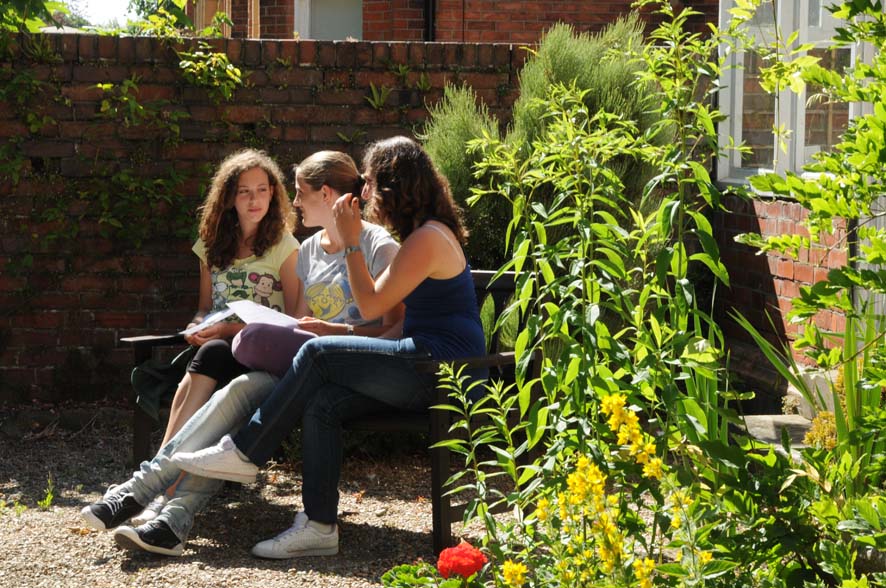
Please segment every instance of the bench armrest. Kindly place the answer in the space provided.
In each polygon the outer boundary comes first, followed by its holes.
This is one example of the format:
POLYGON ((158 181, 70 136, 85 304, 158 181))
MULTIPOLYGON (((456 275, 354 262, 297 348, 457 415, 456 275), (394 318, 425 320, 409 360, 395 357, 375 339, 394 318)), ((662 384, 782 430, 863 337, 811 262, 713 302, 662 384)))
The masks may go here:
POLYGON ((120 341, 124 343, 131 344, 133 348, 133 353, 134 365, 139 365, 148 359, 152 356, 152 351, 155 347, 181 344, 185 343, 184 335, 178 334, 173 334, 171 335, 151 335, 128 337, 121 338, 120 341))

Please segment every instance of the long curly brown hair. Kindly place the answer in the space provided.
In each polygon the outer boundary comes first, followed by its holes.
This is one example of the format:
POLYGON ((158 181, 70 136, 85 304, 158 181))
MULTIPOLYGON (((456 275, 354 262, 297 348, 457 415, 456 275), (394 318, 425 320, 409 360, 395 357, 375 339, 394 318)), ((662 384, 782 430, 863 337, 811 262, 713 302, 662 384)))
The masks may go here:
POLYGON ((261 256, 280 240, 285 231, 290 230, 290 206, 281 169, 265 152, 252 149, 245 149, 230 155, 222 161, 214 176, 208 193, 200 209, 199 237, 205 243, 208 266, 222 268, 228 267, 236 257, 240 230, 235 204, 239 177, 242 173, 257 167, 263 169, 267 174, 273 194, 268 211, 259 224, 252 246, 254 255, 261 256))
POLYGON ((429 220, 436 220, 448 226, 460 243, 464 245, 468 236, 461 210, 452 198, 448 182, 435 168, 429 156, 417 142, 407 137, 399 136, 377 141, 369 147, 364 157, 364 173, 375 177, 375 196, 368 202, 367 213, 369 218, 387 226, 403 241, 415 230, 429 220))
MULTIPOLYGON (((363 184, 363 180, 354 161, 348 154, 339 151, 325 150, 314 153, 299 163, 293 166, 293 176, 303 181, 315 190, 319 190, 325 184, 340 195, 348 193, 359 195, 363 184)), ((300 211, 296 210, 296 217, 299 228, 302 224, 300 211)))

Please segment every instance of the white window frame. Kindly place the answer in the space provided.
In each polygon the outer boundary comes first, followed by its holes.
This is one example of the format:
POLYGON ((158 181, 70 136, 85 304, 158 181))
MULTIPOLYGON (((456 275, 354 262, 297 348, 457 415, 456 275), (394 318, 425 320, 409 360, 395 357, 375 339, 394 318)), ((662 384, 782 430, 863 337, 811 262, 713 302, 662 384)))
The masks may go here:
MULTIPOLYGON (((787 153, 781 151, 773 136, 774 148, 778 150, 777 170, 741 166, 741 154, 736 150, 731 150, 718 159, 717 176, 721 183, 746 183, 750 176, 771 171, 782 175, 787 171, 801 173, 803 165, 809 160, 805 143, 806 93, 796 94, 788 89, 780 93, 778 103, 778 121, 791 131, 787 141, 787 153)), ((737 145, 742 142, 742 132, 744 92, 744 52, 733 52, 727 56, 720 82, 720 109, 727 119, 719 125, 720 145, 726 146, 731 136, 737 145)), ((798 43, 815 43, 815 47, 828 47, 832 38, 836 22, 824 6, 836 4, 838 0, 820 0, 823 26, 814 28, 808 25, 809 0, 779 0, 777 4, 777 25, 785 37, 795 30, 800 31, 798 43)), ((731 17, 729 11, 734 5, 734 0, 720 0, 719 27, 725 30, 731 17)), ((851 47, 851 64, 860 59, 869 61, 872 51, 870 47, 851 47)), ((871 110, 871 105, 850 104, 849 119, 871 110)), ((755 36, 760 41, 761 35, 754 31, 755 36)))
POLYGON ((294 18, 293 29, 298 35, 298 39, 311 39, 310 25, 311 21, 311 0, 295 0, 294 11, 294 18))

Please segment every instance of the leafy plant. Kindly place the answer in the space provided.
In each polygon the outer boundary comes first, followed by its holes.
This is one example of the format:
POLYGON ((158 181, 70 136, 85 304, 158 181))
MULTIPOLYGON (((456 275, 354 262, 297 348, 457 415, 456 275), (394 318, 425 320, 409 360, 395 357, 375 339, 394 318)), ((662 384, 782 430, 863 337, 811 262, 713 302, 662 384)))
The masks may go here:
POLYGON ((406 64, 398 64, 390 63, 388 69, 392 73, 397 77, 399 81, 402 86, 408 86, 408 77, 411 72, 410 66, 406 64))
POLYGON ((53 501, 55 497, 54 493, 55 487, 51 476, 48 476, 47 481, 47 485, 44 491, 44 497, 36 503, 41 510, 48 510, 51 508, 53 501))
POLYGON ((415 85, 416 89, 422 92, 428 92, 431 88, 431 84, 429 76, 426 72, 422 72, 418 79, 416 80, 415 85))
POLYGON ((363 98, 368 102, 370 106, 376 110, 382 110, 392 90, 390 87, 384 85, 377 87, 374 83, 370 82, 370 95, 363 98))
POLYGON ((235 90, 243 86, 244 82, 241 70, 232 64, 225 53, 211 51, 212 47, 207 43, 200 41, 198 50, 191 52, 177 52, 180 58, 179 67, 186 81, 196 86, 206 89, 212 99, 216 102, 231 99, 235 90))
POLYGON ((60 26, 53 16, 54 12, 68 13, 65 3, 42 0, 9 0, 0 7, 0 30, 19 32, 29 31, 37 32, 48 22, 60 26))

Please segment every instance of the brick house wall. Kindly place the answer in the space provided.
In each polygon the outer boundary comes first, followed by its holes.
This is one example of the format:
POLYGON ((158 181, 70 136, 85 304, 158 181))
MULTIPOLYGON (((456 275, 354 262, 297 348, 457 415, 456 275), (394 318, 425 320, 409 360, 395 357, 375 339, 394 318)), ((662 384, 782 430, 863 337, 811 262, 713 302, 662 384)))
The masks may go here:
POLYGON ((160 231, 138 246, 125 247, 102 236, 102 226, 89 201, 117 172, 126 171, 148 178, 166 178, 173 169, 184 177, 180 188, 186 212, 196 210, 215 165, 227 154, 246 145, 266 148, 285 169, 319 149, 340 149, 359 159, 364 143, 393 135, 412 133, 428 115, 425 106, 439 100, 446 82, 468 81, 496 115, 505 120, 516 95, 517 73, 525 58, 524 50, 504 44, 476 44, 284 41, 217 39, 209 41, 247 75, 248 85, 236 92, 231 102, 215 103, 205 92, 182 81, 175 54, 155 38, 52 34, 39 37, 55 56, 47 61, 35 62, 19 37, 11 59, 0 63, 11 74, 21 73, 40 82, 39 92, 26 108, 48 118, 40 128, 30 132, 24 110, 0 100, 0 146, 15 145, 11 160, 0 163, 0 402, 91 398, 129 393, 130 350, 118 343, 121 336, 178 331, 192 315, 197 305, 198 267, 189 239, 160 231), (119 84, 137 75, 138 94, 144 101, 165 100, 190 117, 180 121, 181 141, 166 148, 150 129, 128 127, 103 115, 101 83, 119 84), (387 101, 379 110, 369 105, 370 84, 392 88, 387 101), (48 242, 40 237, 63 226, 79 230, 74 238, 48 242), (412 71, 405 82, 390 71, 390 64, 407 64, 412 71), (62 220, 44 217, 59 202, 66 202, 62 220), (420 92, 414 85, 419 73, 426 73, 431 89, 420 92), (20 165, 18 182, 10 176, 7 165, 20 165))
MULTIPOLYGON (((785 319, 791 307, 791 300, 799 295, 801 286, 810 286, 825 279, 829 270, 847 264, 846 233, 844 228, 825 238, 825 248, 802 249, 797 259, 770 252, 760 255, 756 249, 735 242, 735 237, 742 233, 758 233, 766 237, 785 234, 808 234, 800 224, 808 212, 794 200, 775 199, 747 201, 731 195, 724 202, 726 210, 714 213, 713 228, 720 248, 721 258, 730 275, 731 287, 720 287, 717 294, 715 317, 723 331, 732 354, 731 368, 747 383, 769 390, 784 390, 786 385, 769 366, 768 362, 756 348, 750 336, 729 317, 736 310, 743 315, 773 343, 784 345, 792 343, 801 331, 802 325, 785 319)), ((814 320, 819 328, 840 332, 845 328, 845 315, 827 310, 818 314, 814 320)), ((806 360, 795 351, 794 357, 803 364, 806 360)))
MULTIPOLYGON (((433 4, 433 40, 443 42, 488 42, 532 44, 537 42, 544 31, 557 22, 571 23, 578 31, 598 31, 608 23, 631 10, 632 0, 614 0, 607 2, 592 0, 565 2, 557 0, 437 0, 433 4)), ((363 39, 371 41, 426 41, 426 5, 429 0, 362 0, 363 39)), ((294 0, 260 0, 259 4, 261 39, 289 39, 293 36, 294 0)), ((693 30, 705 31, 705 22, 717 22, 718 0, 695 0, 689 6, 702 14, 689 20, 693 30)), ((230 16, 234 24, 232 35, 235 39, 247 37, 249 0, 231 0, 230 16)), ((647 15, 649 21, 654 20, 653 15, 647 15)))
MULTIPOLYGON (((607 2, 588 0, 565 2, 558 0, 435 0, 434 5, 434 40, 446 42, 498 42, 532 44, 537 42, 544 31, 557 22, 571 23, 578 31, 597 31, 631 9, 632 0, 615 0, 607 2)), ((423 8, 426 2, 419 0, 363 0, 364 36, 365 40, 423 40, 426 25, 423 8)), ((692 9, 704 14, 691 20, 693 28, 702 30, 706 21, 717 22, 718 0, 697 0, 691 4, 692 9)))

